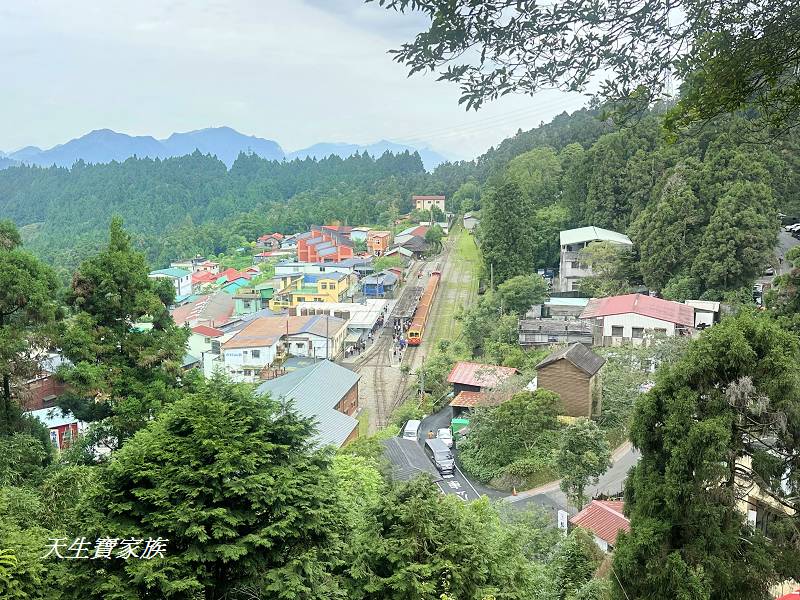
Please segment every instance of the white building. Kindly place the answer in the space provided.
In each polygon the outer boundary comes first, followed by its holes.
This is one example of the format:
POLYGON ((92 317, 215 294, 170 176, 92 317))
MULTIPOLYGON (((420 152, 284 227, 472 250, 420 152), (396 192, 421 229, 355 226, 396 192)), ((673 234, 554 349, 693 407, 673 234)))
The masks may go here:
MULTIPOLYGON (((234 333, 225 341, 221 343, 220 354, 224 370, 234 381, 259 382, 262 370, 271 365, 278 359, 287 355, 334 360, 342 353, 347 333, 347 321, 325 315, 290 316, 280 315, 253 319, 245 326, 234 333)), ((209 367, 213 373, 214 366, 209 367)))
POLYGON ((157 270, 149 272, 148 277, 152 279, 159 279, 163 278, 171 280, 175 289, 175 294, 176 298, 187 296, 192 293, 191 272, 175 267, 157 270))
POLYGON ((656 335, 687 335, 693 332, 695 324, 694 308, 681 303, 669 301, 640 294, 630 294, 605 298, 592 299, 581 314, 579 319, 592 321, 594 345, 612 346, 626 343, 643 344, 648 337, 656 335))
POLYGON ((285 260, 278 262, 275 266, 275 276, 282 276, 299 273, 306 275, 311 274, 334 273, 357 274, 361 274, 372 271, 372 257, 358 257, 336 262, 321 263, 307 262, 302 262, 285 260))
POLYGON ((686 300, 685 304, 694 308, 695 316, 695 328, 702 329, 710 326, 719 321, 720 315, 720 302, 696 300, 686 300))
POLYGON ((479 221, 476 216, 472 213, 465 213, 463 217, 463 226, 467 231, 471 231, 478 225, 479 221))
POLYGON ((344 303, 310 302, 299 303, 296 307, 296 315, 303 316, 324 314, 346 320, 348 332, 345 343, 354 343, 361 340, 370 332, 375 330, 379 325, 381 317, 387 318, 391 311, 390 306, 394 302, 384 299, 367 299, 363 302, 344 303))
POLYGON ((560 255, 559 274, 557 286, 557 291, 564 292, 578 290, 579 279, 593 275, 589 266, 580 262, 579 252, 592 242, 610 242, 627 249, 633 246, 632 241, 624 234, 592 226, 588 226, 560 232, 560 255))

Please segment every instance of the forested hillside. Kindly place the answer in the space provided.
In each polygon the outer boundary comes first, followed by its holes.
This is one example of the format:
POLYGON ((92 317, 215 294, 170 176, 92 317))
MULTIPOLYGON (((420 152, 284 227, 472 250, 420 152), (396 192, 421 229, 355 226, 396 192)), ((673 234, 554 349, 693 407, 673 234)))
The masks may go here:
POLYGON ((434 192, 419 156, 406 153, 373 158, 363 154, 344 159, 334 156, 320 160, 309 159, 286 162, 268 161, 254 155, 241 155, 229 171, 218 159, 195 152, 187 156, 162 160, 128 158, 125 162, 96 165, 78 163, 70 170, 59 168, 20 167, 0 171, 0 213, 22 226, 27 246, 57 267, 68 270, 98 248, 113 215, 121 216, 152 263, 160 266, 181 255, 198 252, 213 253, 235 247, 267 230, 290 232, 305 229, 311 224, 339 220, 349 223, 370 223, 389 220, 391 216, 410 209, 411 193, 434 192))
POLYGON ((384 224, 408 210, 413 193, 444 193, 451 211, 484 209, 485 258, 500 279, 557 264, 558 230, 589 224, 629 233, 637 248, 626 264, 607 267, 621 288, 643 285, 675 298, 694 296, 716 297, 748 285, 769 260, 778 227, 778 212, 800 213, 798 135, 775 140, 751 138, 743 117, 720 119, 674 140, 666 138, 659 109, 621 128, 601 118, 601 110, 585 109, 509 138, 474 161, 444 164, 427 174, 417 153, 385 154, 377 159, 364 155, 278 162, 241 154, 229 171, 221 161, 199 153, 165 160, 137 159, 102 165, 76 164, 72 169, 23 167, 0 171, 0 213, 20 224, 28 247, 66 273, 97 247, 113 215, 120 215, 153 265, 161 266, 185 254, 216 253, 235 248, 269 229, 291 234, 315 223, 384 224))

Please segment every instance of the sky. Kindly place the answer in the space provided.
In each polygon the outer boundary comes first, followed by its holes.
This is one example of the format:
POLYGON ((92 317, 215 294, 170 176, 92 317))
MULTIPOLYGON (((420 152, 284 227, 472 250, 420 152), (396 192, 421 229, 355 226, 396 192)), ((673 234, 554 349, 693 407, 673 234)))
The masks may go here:
POLYGON ((46 148, 103 127, 130 134, 163 138, 174 132, 227 125, 247 134, 275 140, 288 152, 319 142, 370 143, 384 139, 431 147, 454 159, 473 158, 521 129, 525 130, 586 105, 587 97, 548 90, 532 96, 510 95, 468 113, 458 104, 459 88, 430 74, 407 77, 407 68, 393 61, 388 52, 426 27, 424 15, 404 15, 352 0, 74 0, 33 0, 0 3, 0 36, 4 46, 0 69, 4 90, 0 97, 0 150, 11 151, 30 144, 46 148))

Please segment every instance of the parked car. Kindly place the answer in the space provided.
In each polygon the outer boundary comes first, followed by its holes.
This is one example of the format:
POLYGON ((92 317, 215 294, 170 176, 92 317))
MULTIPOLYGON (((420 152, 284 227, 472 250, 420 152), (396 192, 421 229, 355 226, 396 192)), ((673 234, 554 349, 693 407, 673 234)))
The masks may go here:
POLYGON ((771 276, 775 274, 775 272, 774 267, 770 266, 767 266, 763 274, 767 276, 771 276))
POLYGON ((419 429, 421 424, 421 420, 409 420, 404 427, 402 435, 402 439, 410 439, 417 440, 418 438, 419 429))
POLYGON ((441 428, 437 430, 436 437, 442 441, 448 448, 452 448, 453 444, 453 438, 451 430, 448 428, 441 428))
POLYGON ((434 438, 426 440, 424 449, 427 455, 439 472, 443 474, 454 474, 455 464, 453 456, 449 448, 439 439, 434 438))

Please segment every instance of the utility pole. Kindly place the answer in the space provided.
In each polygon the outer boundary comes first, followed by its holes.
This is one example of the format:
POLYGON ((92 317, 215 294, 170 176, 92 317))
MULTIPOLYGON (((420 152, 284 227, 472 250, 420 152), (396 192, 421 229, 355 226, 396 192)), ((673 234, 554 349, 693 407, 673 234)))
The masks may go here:
POLYGON ((490 289, 494 290, 494 285, 493 280, 494 282, 493 271, 493 263, 491 263, 490 266, 490 289))

